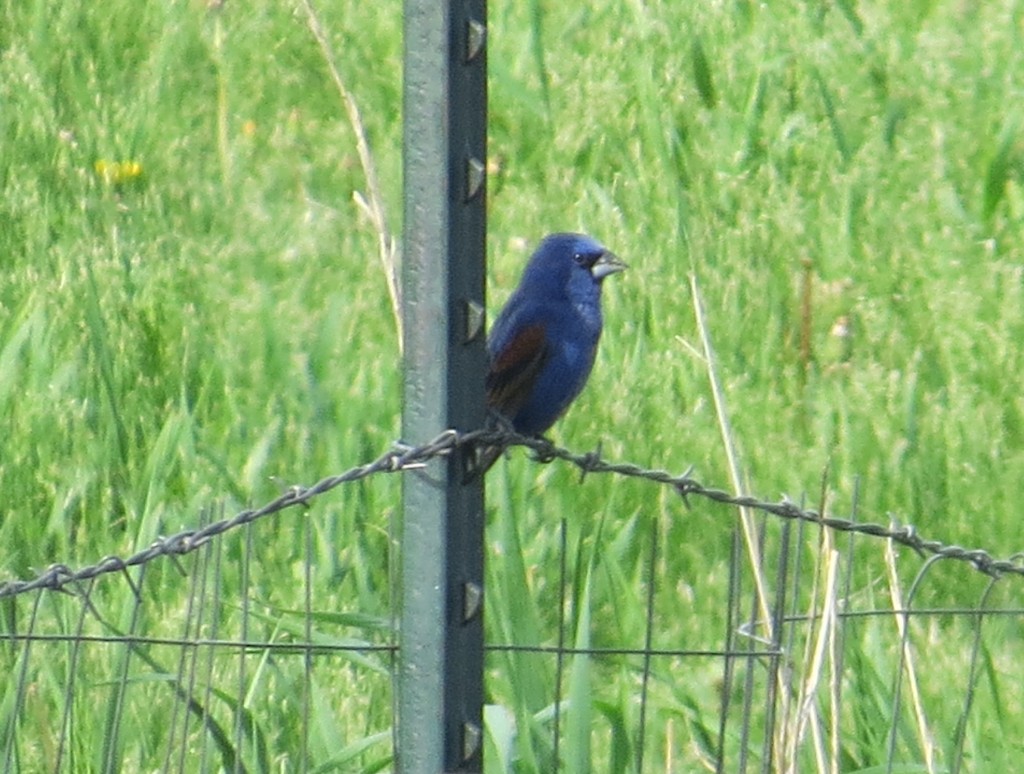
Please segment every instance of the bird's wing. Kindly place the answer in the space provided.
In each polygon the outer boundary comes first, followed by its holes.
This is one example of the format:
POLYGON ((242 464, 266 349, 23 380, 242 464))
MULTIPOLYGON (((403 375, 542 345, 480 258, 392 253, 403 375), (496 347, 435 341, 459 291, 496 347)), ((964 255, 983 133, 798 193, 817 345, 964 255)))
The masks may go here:
POLYGON ((549 355, 549 350, 545 327, 541 322, 521 327, 493 356, 485 383, 487 404, 507 419, 511 420, 530 394, 532 387, 549 355))

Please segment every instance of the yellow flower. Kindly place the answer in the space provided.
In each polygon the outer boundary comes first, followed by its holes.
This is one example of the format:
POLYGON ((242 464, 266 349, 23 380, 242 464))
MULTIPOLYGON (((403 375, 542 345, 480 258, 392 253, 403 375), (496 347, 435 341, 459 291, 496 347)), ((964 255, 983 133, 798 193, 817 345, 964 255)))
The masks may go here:
POLYGON ((109 184, 121 184, 137 180, 142 174, 142 166, 136 161, 109 161, 100 159, 95 162, 94 167, 96 174, 109 184))

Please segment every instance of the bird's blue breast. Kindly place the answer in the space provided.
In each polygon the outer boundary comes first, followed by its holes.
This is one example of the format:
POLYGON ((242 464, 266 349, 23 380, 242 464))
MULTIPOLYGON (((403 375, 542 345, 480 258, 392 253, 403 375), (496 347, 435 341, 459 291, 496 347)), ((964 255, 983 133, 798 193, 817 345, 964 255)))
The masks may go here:
POLYGON ((545 334, 545 359, 524 401, 513 416, 507 417, 516 431, 528 435, 543 433, 560 417, 583 388, 591 371, 601 330, 601 316, 598 304, 548 303, 538 303, 512 298, 506 314, 495 324, 490 343, 491 357, 496 357, 514 336, 516 330, 527 324, 540 324, 545 334))

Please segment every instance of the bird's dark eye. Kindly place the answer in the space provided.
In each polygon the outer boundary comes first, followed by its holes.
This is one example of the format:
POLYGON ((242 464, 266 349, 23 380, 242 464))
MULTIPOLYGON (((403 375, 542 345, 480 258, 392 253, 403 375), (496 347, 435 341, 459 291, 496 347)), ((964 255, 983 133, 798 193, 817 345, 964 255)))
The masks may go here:
POLYGON ((573 259, 576 264, 586 268, 591 267, 596 260, 595 256, 584 253, 578 253, 573 254, 573 259))

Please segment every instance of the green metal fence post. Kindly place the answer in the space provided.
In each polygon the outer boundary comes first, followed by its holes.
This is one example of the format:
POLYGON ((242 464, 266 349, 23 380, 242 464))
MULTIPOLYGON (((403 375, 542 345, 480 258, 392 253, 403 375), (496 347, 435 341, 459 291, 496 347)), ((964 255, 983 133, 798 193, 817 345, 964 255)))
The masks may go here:
MULTIPOLYGON (((485 1, 404 0, 404 171, 403 302, 405 359, 403 437, 411 444, 423 443, 449 427, 468 431, 482 426, 485 417, 483 380, 486 367, 484 322, 486 106, 485 1)), ((398 772, 482 772, 483 642, 483 477, 468 475, 472 455, 462 450, 448 458, 433 461, 424 471, 404 477, 398 743, 398 772)))

